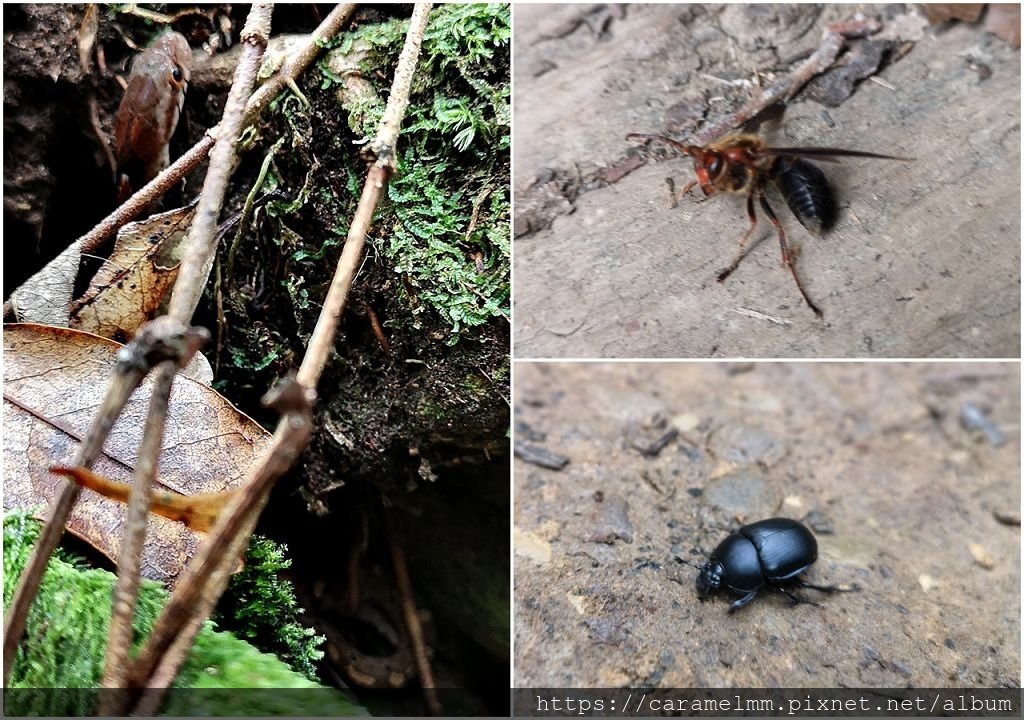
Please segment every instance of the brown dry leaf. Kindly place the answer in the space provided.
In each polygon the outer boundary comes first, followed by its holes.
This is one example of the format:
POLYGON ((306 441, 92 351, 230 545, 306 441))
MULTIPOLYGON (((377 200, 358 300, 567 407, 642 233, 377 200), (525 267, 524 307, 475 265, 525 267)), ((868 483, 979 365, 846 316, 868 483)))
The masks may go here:
MULTIPOLYGON (((4 507, 34 509, 40 517, 44 516, 57 488, 67 481, 48 472, 51 465, 68 464, 101 402, 116 362, 117 343, 84 332, 30 324, 4 326, 4 507)), ((239 486, 248 467, 271 438, 256 422, 237 411, 225 398, 203 384, 179 375, 174 384, 159 468, 159 487, 187 495, 222 492, 239 486)), ((143 561, 143 575, 171 585, 197 549, 200 536, 182 524, 151 515, 143 561)), ((130 483, 152 387, 148 380, 135 394, 111 432, 104 452, 93 466, 94 472, 119 482, 130 483)), ((115 560, 123 527, 125 506, 85 489, 69 521, 69 530, 115 560)))
POLYGON ((1014 48, 1020 48, 1021 30, 1021 4, 990 4, 985 20, 985 29, 998 37, 1014 48))
POLYGON ((69 327, 96 334, 125 343, 141 324, 157 315, 164 298, 176 279, 183 241, 194 214, 193 206, 154 215, 144 220, 126 225, 119 231, 113 252, 93 278, 86 293, 71 305, 69 327))
POLYGON ((49 325, 66 326, 68 322, 70 305, 81 258, 81 243, 76 241, 34 275, 27 280, 12 293, 11 300, 15 315, 19 321, 41 323, 49 325))

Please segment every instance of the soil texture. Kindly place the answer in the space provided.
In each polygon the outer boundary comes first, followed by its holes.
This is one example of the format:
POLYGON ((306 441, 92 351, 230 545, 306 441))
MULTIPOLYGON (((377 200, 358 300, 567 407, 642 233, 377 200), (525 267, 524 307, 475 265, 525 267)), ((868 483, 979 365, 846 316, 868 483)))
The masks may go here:
POLYGON ((1016 364, 641 364, 549 363, 516 367, 515 554, 515 681, 517 687, 1018 687, 1020 672, 1020 559, 1019 372, 1016 364), (729 593, 698 602, 695 568, 732 530, 770 516, 801 520, 818 538, 818 559, 802 576, 812 584, 859 585, 859 592, 831 594, 797 591, 822 606, 792 604, 782 593, 766 587, 750 604, 729 615, 729 593), (527 447, 563 457, 562 470, 541 467, 527 447))

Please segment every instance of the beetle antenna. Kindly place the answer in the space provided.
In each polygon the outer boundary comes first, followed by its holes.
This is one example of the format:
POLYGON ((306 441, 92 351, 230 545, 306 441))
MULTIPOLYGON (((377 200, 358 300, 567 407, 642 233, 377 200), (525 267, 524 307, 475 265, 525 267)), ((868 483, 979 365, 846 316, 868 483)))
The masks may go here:
POLYGON ((677 562, 681 563, 699 570, 700 566, 690 562, 678 555, 674 556, 674 557, 677 562))
MULTIPOLYGON (((703 567, 699 564, 693 563, 678 555, 673 556, 676 561, 699 570, 703 567)), ((702 549, 693 548, 689 551, 691 555, 700 555, 705 556, 708 554, 702 549)))

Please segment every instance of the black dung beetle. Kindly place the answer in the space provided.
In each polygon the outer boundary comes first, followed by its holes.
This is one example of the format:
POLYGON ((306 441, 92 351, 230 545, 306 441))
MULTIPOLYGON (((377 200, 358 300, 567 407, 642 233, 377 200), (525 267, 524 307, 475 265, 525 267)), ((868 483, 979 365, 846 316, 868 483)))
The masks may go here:
POLYGON ((730 613, 748 604, 766 584, 775 586, 795 603, 817 604, 787 590, 783 585, 809 588, 825 592, 856 591, 857 587, 820 586, 807 583, 798 578, 817 558, 817 543, 812 533, 802 523, 786 518, 773 518, 744 526, 721 542, 700 570, 696 583, 700 600, 723 587, 743 596, 731 603, 730 613))

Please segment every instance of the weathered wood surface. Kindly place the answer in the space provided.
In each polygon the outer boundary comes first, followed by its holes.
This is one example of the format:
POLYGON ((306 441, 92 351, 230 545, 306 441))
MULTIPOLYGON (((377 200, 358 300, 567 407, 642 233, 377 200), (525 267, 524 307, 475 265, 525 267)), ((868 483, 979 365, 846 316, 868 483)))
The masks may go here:
POLYGON ((597 169, 621 164, 632 144, 623 139, 628 132, 664 132, 667 108, 703 88, 710 119, 736 107, 715 99, 715 87, 730 88, 709 76, 743 78, 817 46, 824 23, 849 16, 852 7, 829 6, 809 24, 798 18, 778 26, 743 16, 744 5, 695 14, 690 5, 627 6, 625 18, 613 18, 599 38, 601 12, 563 38, 566 17, 587 12, 587 7, 519 5, 515 13, 515 176, 516 210, 514 343, 517 357, 1019 357, 1020 348, 1020 54, 974 25, 927 30, 908 54, 879 74, 893 89, 866 80, 841 107, 826 109, 814 102, 794 102, 772 140, 777 144, 848 147, 917 157, 914 163, 848 159, 825 168, 842 206, 836 228, 822 239, 808 235, 778 198, 773 202, 792 243, 803 247, 796 264, 809 292, 826 314, 823 323, 803 303, 788 271, 781 265, 777 239, 764 218, 752 238, 753 248, 735 273, 722 285, 715 281, 717 271, 730 263, 746 224, 743 198, 725 196, 701 204, 685 198, 675 210, 668 206, 665 177, 672 177, 678 189, 694 176, 687 158, 647 164, 610 186, 592 181, 597 169), (537 181, 553 176, 569 184, 559 215, 548 229, 524 233, 537 181), (987 80, 968 62, 973 57, 992 70, 987 80))

